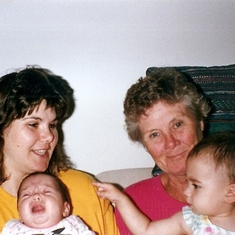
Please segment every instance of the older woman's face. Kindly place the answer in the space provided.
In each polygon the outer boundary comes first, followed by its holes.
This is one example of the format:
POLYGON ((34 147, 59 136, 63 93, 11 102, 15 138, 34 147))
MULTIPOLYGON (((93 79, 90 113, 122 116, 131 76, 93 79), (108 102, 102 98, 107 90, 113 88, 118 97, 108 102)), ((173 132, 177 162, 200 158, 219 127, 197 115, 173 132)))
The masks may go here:
POLYGON ((28 113, 24 118, 14 120, 3 132, 4 142, 4 147, 3 151, 5 156, 4 161, 7 170, 7 174, 12 172, 16 172, 19 174, 26 175, 32 172, 37 171, 45 171, 47 168, 53 152, 58 140, 58 134, 56 126, 57 123, 56 118, 56 114, 54 109, 48 108, 46 110, 46 102, 42 101, 38 108, 35 109, 32 114, 28 115, 28 113))
POLYGON ((162 102, 158 102, 151 107, 147 110, 146 115, 142 115, 139 120, 137 124, 141 134, 143 144, 152 157, 156 163, 164 172, 172 174, 185 174, 185 164, 187 156, 190 151, 198 141, 202 140, 202 131, 204 127, 202 122, 196 122, 192 115, 186 108, 183 104, 167 104, 162 102))

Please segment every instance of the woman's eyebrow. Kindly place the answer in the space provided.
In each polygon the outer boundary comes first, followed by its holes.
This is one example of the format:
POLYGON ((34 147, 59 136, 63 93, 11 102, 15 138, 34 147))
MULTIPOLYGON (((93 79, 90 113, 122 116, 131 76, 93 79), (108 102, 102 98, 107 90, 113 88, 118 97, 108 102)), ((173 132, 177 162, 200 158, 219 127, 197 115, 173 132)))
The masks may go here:
POLYGON ((22 118, 23 120, 32 119, 39 120, 43 120, 39 117, 35 116, 32 116, 28 117, 30 116, 22 118))

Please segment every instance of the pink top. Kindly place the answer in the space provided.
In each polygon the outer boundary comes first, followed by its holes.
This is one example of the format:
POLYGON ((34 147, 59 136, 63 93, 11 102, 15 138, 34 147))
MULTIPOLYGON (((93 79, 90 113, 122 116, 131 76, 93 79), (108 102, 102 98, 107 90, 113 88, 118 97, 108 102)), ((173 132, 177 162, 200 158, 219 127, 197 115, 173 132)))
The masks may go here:
MULTIPOLYGON (((186 205, 185 203, 178 201, 169 195, 165 190, 161 182, 161 175, 156 177, 150 178, 136 183, 126 188, 125 191, 134 201, 139 208, 143 212, 152 220, 157 220, 167 218, 177 212, 182 210, 182 207, 186 205)), ((121 235, 131 235, 132 233, 128 230, 123 221, 117 209, 115 212, 117 224, 121 235)))

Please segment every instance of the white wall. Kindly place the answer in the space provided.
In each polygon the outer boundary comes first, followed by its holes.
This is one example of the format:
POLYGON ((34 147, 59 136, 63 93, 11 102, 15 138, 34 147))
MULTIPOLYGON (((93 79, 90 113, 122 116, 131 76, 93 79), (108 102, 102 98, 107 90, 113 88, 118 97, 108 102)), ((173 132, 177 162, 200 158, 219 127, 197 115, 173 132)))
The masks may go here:
POLYGON ((23 67, 29 64, 36 64, 50 69, 55 73, 62 76, 68 80, 75 90, 77 105, 75 113, 65 124, 65 144, 68 153, 78 168, 94 173, 117 168, 152 166, 153 162, 146 152, 139 146, 128 139, 123 127, 124 121, 122 104, 126 91, 140 76, 144 76, 147 68, 151 66, 202 65, 202 66, 231 64, 235 62, 235 13, 235 0, 152 0, 106 0, 37 0, 0 0, 0 75, 4 75, 9 69, 23 67))

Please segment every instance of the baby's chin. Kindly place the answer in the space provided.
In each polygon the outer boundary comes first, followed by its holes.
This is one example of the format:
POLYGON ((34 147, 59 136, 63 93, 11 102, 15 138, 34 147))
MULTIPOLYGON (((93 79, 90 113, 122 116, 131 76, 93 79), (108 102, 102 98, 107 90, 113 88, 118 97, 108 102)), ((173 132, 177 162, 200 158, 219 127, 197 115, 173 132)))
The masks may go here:
POLYGON ((44 229, 52 227, 57 223, 55 221, 51 221, 46 217, 42 215, 37 215, 39 216, 34 216, 34 218, 32 218, 32 216, 30 221, 23 221, 22 223, 27 226, 31 228, 38 229, 44 229))

